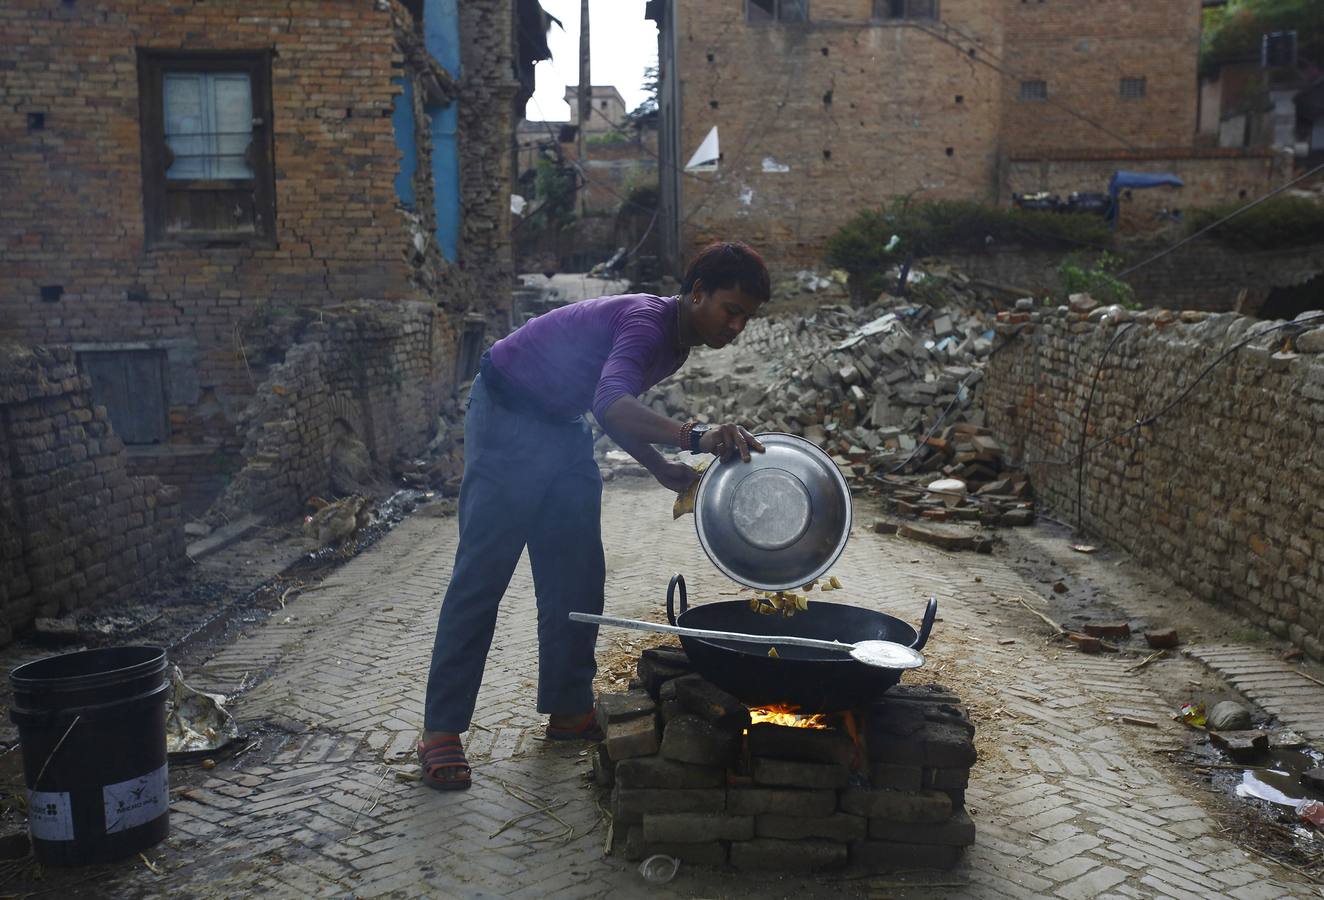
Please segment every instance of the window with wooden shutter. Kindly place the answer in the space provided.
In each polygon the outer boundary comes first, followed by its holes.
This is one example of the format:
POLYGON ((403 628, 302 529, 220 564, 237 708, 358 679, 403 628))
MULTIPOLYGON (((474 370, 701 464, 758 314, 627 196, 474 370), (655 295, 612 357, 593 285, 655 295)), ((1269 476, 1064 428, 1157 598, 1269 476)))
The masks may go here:
POLYGON ((91 380, 93 402, 105 407, 113 429, 126 445, 142 445, 164 443, 169 437, 165 377, 165 352, 158 350, 79 351, 77 358, 79 367, 91 380))
POLYGON ((271 128, 270 57, 269 52, 164 54, 141 50, 139 61, 145 224, 150 247, 243 243, 274 244, 274 172, 271 128))

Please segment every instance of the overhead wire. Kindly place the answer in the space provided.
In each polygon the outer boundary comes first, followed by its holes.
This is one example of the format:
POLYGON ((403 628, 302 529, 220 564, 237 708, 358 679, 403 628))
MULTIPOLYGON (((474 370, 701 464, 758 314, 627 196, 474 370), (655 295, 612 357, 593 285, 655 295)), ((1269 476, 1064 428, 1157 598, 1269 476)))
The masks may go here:
POLYGON ((1117 277, 1123 277, 1166 256, 1185 244, 1190 242, 1254 207, 1281 193, 1296 184, 1316 174, 1324 171, 1324 162, 1308 171, 1244 205, 1141 262, 1118 273, 1117 277))

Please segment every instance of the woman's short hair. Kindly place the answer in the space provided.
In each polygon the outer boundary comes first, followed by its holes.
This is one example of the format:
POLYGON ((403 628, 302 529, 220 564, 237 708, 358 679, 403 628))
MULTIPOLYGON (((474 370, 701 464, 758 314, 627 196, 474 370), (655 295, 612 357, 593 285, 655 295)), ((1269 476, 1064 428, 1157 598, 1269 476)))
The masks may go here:
POLYGON ((689 263, 682 286, 682 294, 689 294, 696 282, 700 282, 705 290, 737 289, 760 302, 765 302, 770 299, 770 280, 768 271, 760 254, 743 242, 735 241, 713 242, 702 249, 689 263))

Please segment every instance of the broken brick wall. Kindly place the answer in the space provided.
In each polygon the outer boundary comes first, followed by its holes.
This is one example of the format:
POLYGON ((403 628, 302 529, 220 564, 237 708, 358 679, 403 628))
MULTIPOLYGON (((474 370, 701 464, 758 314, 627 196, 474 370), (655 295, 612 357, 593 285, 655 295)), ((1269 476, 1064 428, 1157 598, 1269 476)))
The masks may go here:
MULTIPOLYGON (((1147 306, 1217 312, 1237 311, 1255 314, 1274 287, 1290 287, 1304 283, 1324 271, 1324 244, 1279 250, 1235 251, 1217 243, 1197 240, 1123 278, 1134 289, 1137 302, 1147 306)), ((982 253, 944 254, 941 261, 966 275, 1034 295, 1061 294, 1062 284, 1056 268, 1071 254, 1009 247, 982 253)), ((1121 266, 1137 263, 1161 251, 1172 239, 1133 245, 1115 254, 1126 260, 1121 266)), ((1095 256, 1087 254, 1086 262, 1095 256)))
POLYGON ((512 160, 512 134, 524 111, 515 109, 518 86, 514 61, 514 15, 511 0, 466 0, 458 5, 462 72, 458 119, 458 138, 461 150, 460 179, 462 214, 457 264, 449 274, 457 294, 471 298, 467 311, 485 316, 493 340, 511 328, 511 290, 514 278, 511 242, 510 179, 512 160))
POLYGON ((121 440, 112 432, 104 408, 92 404, 88 379, 78 373, 70 348, 25 347, 0 343, 0 510, 0 645, 39 616, 60 616, 100 603, 121 600, 147 589, 160 577, 174 571, 184 558, 184 540, 176 492, 156 479, 130 476, 121 440))
POLYGON ((1077 518, 1077 457, 1087 401, 1098 371, 1097 389, 1089 409, 1081 518, 1087 531, 1120 547, 1204 600, 1235 610, 1248 621, 1292 642, 1317 659, 1324 659, 1324 515, 1315 501, 1324 488, 1324 328, 1315 328, 1295 340, 1296 355, 1274 355, 1283 345, 1283 331, 1257 339, 1215 367, 1203 381, 1192 387, 1198 374, 1234 342, 1269 325, 1234 314, 1147 312, 1119 338, 1101 365, 1101 357, 1120 326, 1096 324, 1064 309, 1048 311, 990 360, 982 390, 990 427, 1030 472, 1036 495, 1072 524, 1077 518), (1190 386, 1191 392, 1151 423, 1134 427, 1190 386), (1126 431, 1117 441, 1094 445, 1126 431))
POLYGON ((376 303, 364 301, 323 310, 317 318, 306 322, 282 362, 272 367, 243 415, 246 439, 240 467, 209 514, 214 524, 249 513, 271 517, 298 514, 310 496, 346 493, 355 486, 349 483, 333 484, 337 458, 360 442, 377 471, 393 470, 401 461, 421 451, 436 430, 438 412, 451 392, 456 338, 451 318, 431 303, 376 303))

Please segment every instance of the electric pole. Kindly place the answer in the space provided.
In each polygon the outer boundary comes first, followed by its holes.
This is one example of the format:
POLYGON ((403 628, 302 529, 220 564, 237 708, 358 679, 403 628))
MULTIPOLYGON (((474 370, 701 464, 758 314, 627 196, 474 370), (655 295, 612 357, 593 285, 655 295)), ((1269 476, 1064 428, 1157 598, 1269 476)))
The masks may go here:
MULTIPOLYGON (((579 83, 577 91, 577 114, 578 118, 577 139, 577 150, 578 168, 582 174, 587 168, 585 133, 591 113, 592 105, 590 63, 590 27, 589 10, 590 0, 581 0, 579 46, 579 83)), ((581 173, 579 188, 580 208, 581 215, 586 211, 587 191, 587 183, 581 173)))

